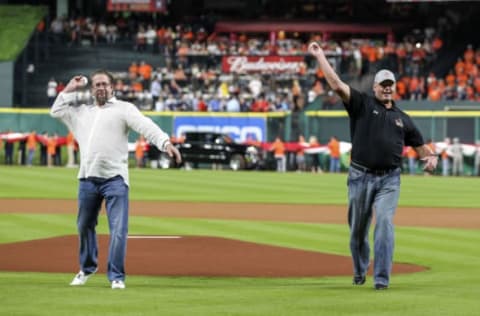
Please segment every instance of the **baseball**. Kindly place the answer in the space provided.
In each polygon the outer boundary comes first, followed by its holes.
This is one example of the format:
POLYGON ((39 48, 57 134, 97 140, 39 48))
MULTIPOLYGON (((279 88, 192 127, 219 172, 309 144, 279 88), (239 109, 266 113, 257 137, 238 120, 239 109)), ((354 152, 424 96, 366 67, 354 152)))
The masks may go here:
POLYGON ((81 81, 84 87, 85 86, 88 84, 88 78, 84 76, 81 77, 81 81))

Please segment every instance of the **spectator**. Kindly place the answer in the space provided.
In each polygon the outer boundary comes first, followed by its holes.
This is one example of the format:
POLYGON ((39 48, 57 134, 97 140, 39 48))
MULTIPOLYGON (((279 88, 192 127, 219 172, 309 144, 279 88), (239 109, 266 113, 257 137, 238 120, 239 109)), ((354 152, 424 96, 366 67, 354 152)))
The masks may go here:
POLYGON ((106 41, 107 43, 112 44, 116 43, 118 36, 118 28, 115 24, 111 23, 107 25, 107 30, 105 35, 106 41))
POLYGON ((152 98, 152 108, 158 109, 157 108, 157 101, 159 100, 162 88, 161 85, 160 78, 157 76, 152 82, 151 84, 150 91, 152 98))
POLYGON ((329 143, 327 144, 328 148, 330 151, 330 167, 329 169, 330 173, 336 173, 340 172, 340 144, 337 137, 333 135, 330 139, 329 143))
POLYGON ((253 76, 248 85, 248 87, 253 97, 253 98, 257 98, 261 93, 263 89, 262 86, 263 86, 262 81, 261 81, 259 76, 253 76))
POLYGON ((67 155, 68 158, 66 167, 73 167, 76 165, 75 162, 74 156, 75 148, 75 141, 73 133, 70 131, 69 131, 66 137, 67 155))
POLYGON ((11 133, 10 129, 6 134, 6 138, 4 141, 5 162, 6 165, 12 165, 13 163, 14 144, 12 140, 9 139, 9 134, 11 133))
POLYGON ((34 154, 37 146, 36 133, 34 130, 27 136, 27 142, 26 146, 28 151, 27 165, 30 166, 32 166, 33 162, 34 154))
POLYGON ((52 105, 57 95, 57 88, 58 84, 56 80, 52 77, 47 84, 47 92, 48 102, 50 106, 52 105))
POLYGON ((18 158, 17 158, 19 166, 20 165, 25 165, 27 162, 26 144, 27 140, 25 139, 23 139, 19 141, 18 148, 18 158))
POLYGON ((152 25, 148 25, 147 30, 145 33, 145 38, 147 51, 150 53, 154 53, 155 49, 156 40, 157 34, 155 30, 152 25))
POLYGON ((412 175, 416 174, 417 164, 417 158, 418 156, 415 150, 410 146, 408 146, 406 150, 406 155, 408 160, 408 164, 409 174, 412 175))
POLYGON ((476 143, 475 155, 474 160, 474 165, 473 176, 480 176, 480 140, 477 140, 476 143))
POLYGON ((231 95, 230 98, 226 104, 226 112, 240 112, 240 104, 236 96, 235 95, 231 95))
POLYGON ((279 136, 278 135, 270 148, 271 151, 273 151, 276 162, 277 170, 276 168, 277 172, 286 172, 286 160, 285 149, 285 145, 279 136))
POLYGON ((47 165, 48 167, 52 167, 54 165, 55 161, 56 150, 57 144, 57 139, 56 134, 51 137, 48 137, 47 144, 47 165))
POLYGON ((453 161, 452 164, 452 175, 458 176, 463 175, 463 154, 462 145, 458 137, 453 138, 453 143, 451 148, 453 161))
POLYGON ((304 136, 303 135, 299 135, 297 145, 298 145, 298 149, 296 153, 296 163, 297 171, 302 172, 306 171, 305 150, 309 145, 306 141, 304 136))
POLYGON ((441 155, 442 167, 442 175, 444 176, 448 176, 449 174, 450 164, 448 152, 450 144, 450 138, 445 138, 444 142, 445 146, 441 152, 440 157, 441 155))
POLYGON ((135 144, 135 149, 136 167, 139 168, 143 168, 145 165, 145 155, 147 144, 147 143, 143 135, 140 135, 135 144))
MULTIPOLYGON (((314 152, 310 154, 311 158, 311 172, 314 173, 322 173, 322 171, 320 165, 319 154, 316 152, 314 152)), ((310 148, 315 148, 320 146, 320 145, 316 137, 316 136, 311 135, 309 139, 309 144, 310 148)))

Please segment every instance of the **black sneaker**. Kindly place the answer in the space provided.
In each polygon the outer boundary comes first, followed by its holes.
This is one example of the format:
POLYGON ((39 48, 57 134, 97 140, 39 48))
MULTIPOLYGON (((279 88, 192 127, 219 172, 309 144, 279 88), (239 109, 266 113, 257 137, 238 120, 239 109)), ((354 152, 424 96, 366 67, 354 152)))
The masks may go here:
POLYGON ((386 290, 388 289, 388 285, 382 284, 375 284, 375 290, 386 290))
POLYGON ((355 285, 363 285, 365 283, 366 279, 366 277, 364 276, 355 276, 354 275, 352 284, 355 285))

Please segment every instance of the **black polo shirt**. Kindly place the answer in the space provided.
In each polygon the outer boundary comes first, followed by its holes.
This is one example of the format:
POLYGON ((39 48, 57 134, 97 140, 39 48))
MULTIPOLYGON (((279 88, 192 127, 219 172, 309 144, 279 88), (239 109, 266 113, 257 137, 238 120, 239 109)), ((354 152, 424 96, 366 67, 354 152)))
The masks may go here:
POLYGON ((389 110, 374 97, 358 91, 350 87, 350 100, 349 104, 344 104, 350 118, 350 130, 352 145, 351 160, 356 163, 371 169, 377 169, 381 170, 399 167, 402 165, 402 154, 404 146, 418 147, 424 144, 422 135, 409 116, 398 108, 395 104, 389 110))

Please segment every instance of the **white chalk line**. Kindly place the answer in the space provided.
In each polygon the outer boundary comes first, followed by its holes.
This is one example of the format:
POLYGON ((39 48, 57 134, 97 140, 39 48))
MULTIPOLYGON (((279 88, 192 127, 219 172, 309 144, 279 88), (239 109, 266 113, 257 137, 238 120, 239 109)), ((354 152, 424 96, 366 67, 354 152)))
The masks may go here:
POLYGON ((127 237, 129 238, 127 239, 176 239, 183 238, 180 236, 170 236, 152 235, 132 235, 127 237))

